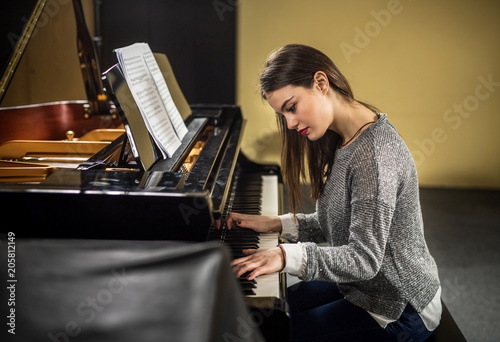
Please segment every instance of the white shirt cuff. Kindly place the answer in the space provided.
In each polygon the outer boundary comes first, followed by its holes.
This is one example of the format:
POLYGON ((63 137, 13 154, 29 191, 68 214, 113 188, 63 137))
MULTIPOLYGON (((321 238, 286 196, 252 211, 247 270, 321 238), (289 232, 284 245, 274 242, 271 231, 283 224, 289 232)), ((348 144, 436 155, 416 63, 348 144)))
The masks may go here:
POLYGON ((303 277, 305 273, 305 269, 307 260, 307 255, 305 251, 305 247, 299 242, 295 244, 282 244, 286 254, 286 265, 282 271, 298 277, 303 277))
POLYGON ((289 214, 280 215, 278 216, 281 221, 282 227, 282 231, 281 236, 288 239, 295 240, 298 238, 298 222, 291 213, 287 213, 289 214))

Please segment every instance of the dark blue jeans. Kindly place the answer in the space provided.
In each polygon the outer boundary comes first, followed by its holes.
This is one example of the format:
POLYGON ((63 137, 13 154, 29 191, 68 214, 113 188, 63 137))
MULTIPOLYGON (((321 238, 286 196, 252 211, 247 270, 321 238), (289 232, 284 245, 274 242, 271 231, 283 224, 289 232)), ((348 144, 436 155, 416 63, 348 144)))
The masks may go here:
POLYGON ((433 333, 428 331, 416 311, 409 304, 399 320, 390 324, 384 329, 363 309, 345 300, 339 291, 335 283, 318 281, 300 282, 290 287, 287 294, 291 320, 291 341, 303 342, 310 341, 356 341, 369 342, 384 341, 411 342, 423 341, 433 333))

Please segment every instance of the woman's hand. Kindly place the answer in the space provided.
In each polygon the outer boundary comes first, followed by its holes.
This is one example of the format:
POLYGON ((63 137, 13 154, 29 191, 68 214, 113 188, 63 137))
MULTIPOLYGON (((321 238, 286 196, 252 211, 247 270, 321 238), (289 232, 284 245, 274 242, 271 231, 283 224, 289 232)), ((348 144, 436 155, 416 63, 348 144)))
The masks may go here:
POLYGON ((230 214, 226 221, 228 229, 231 229, 237 226, 244 228, 248 228, 252 229, 257 232, 263 233, 272 232, 272 231, 281 233, 282 229, 281 220, 276 216, 269 216, 253 215, 234 213, 230 213, 230 214))
POLYGON ((282 271, 285 266, 286 261, 285 260, 284 251, 279 247, 275 247, 270 249, 264 250, 246 249, 242 252, 248 256, 246 256, 232 261, 231 264, 236 277, 238 278, 249 271, 249 273, 246 279, 251 280, 261 275, 282 271))

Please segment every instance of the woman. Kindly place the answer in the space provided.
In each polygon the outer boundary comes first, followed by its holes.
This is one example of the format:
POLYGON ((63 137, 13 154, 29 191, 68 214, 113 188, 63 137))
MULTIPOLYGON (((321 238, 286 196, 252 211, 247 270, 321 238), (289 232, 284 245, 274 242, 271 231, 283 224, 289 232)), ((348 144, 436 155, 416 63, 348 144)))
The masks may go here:
POLYGON ((262 274, 283 271, 297 276, 304 281, 291 287, 288 292, 291 321, 291 338, 296 341, 322 340, 341 341, 424 341, 439 324, 441 312, 440 285, 436 264, 429 252, 424 237, 416 168, 410 152, 385 114, 379 113, 374 107, 356 100, 346 79, 326 55, 311 47, 293 44, 285 46, 270 55, 260 79, 262 96, 275 111, 282 139, 282 170, 285 183, 289 191, 292 213, 276 217, 247 215, 232 213, 226 222, 229 229, 238 225, 260 232, 276 231, 297 236, 298 243, 286 243, 268 250, 244 250, 246 256, 232 262, 237 277, 246 274, 250 280, 262 274), (300 201, 300 178, 306 176, 306 165, 313 197, 316 201, 316 212, 312 214, 296 214, 295 209, 300 201))

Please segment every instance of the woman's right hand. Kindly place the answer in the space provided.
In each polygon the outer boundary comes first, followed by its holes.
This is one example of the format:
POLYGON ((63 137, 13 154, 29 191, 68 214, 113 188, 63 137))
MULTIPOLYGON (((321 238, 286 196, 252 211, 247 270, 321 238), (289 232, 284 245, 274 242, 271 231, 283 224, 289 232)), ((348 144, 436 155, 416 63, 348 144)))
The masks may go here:
POLYGON ((226 222, 228 229, 231 229, 237 226, 244 228, 248 228, 252 229, 257 232, 262 233, 272 232, 272 231, 281 233, 282 229, 281 221, 278 216, 272 216, 252 215, 236 213, 231 212, 226 222))

